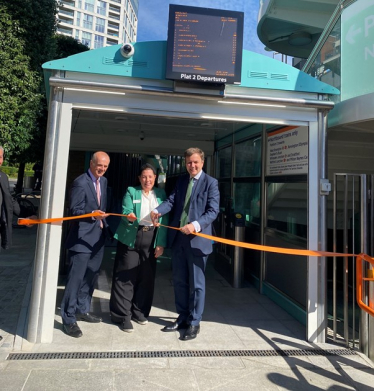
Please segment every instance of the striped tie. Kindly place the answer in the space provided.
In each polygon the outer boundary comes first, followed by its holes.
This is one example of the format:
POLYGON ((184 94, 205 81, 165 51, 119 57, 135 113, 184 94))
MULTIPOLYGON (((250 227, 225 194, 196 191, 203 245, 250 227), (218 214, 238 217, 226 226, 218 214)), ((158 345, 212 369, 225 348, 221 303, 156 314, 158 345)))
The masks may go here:
MULTIPOLYGON (((100 209, 101 201, 101 197, 100 186, 100 182, 98 178, 96 181, 96 190, 97 198, 99 207, 100 209)), ((103 222, 104 221, 100 220, 100 228, 103 228, 103 222)))

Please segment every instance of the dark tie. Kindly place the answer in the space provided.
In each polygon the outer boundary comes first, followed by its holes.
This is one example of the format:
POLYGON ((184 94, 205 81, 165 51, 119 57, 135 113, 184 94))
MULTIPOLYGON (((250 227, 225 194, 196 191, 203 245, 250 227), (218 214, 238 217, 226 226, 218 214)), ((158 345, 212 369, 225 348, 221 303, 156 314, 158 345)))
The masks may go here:
POLYGON ((186 193, 186 195, 183 209, 180 221, 180 227, 182 227, 188 224, 188 217, 190 204, 190 200, 192 191, 194 178, 190 178, 186 193))

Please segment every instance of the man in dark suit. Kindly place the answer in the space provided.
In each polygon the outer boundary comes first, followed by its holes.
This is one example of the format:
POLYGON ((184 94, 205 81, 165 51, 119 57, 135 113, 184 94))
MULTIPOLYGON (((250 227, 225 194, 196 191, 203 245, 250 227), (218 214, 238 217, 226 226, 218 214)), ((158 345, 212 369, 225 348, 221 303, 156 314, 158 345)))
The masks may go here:
MULTIPOLYGON (((13 214, 19 215, 20 211, 19 205, 11 195, 10 190, 8 176, 4 173, 0 171, 0 226, 1 246, 4 250, 8 249, 11 245, 12 237, 12 222, 13 214)), ((4 149, 0 144, 0 167, 2 166, 4 159, 4 149)))
POLYGON ((110 158, 106 153, 101 151, 93 154, 88 171, 75 179, 72 185, 70 195, 70 212, 72 216, 78 216, 94 212, 99 212, 100 216, 74 220, 66 241, 66 246, 69 250, 70 266, 64 294, 61 305, 61 314, 65 333, 73 337, 81 337, 82 333, 76 322, 78 320, 94 323, 101 322, 101 318, 90 313, 90 306, 95 284, 97 280, 104 252, 105 237, 108 231, 108 227, 105 220, 107 199, 107 179, 103 177, 110 163, 110 158))
MULTIPOLYGON (((12 221, 13 213, 18 216, 20 212, 19 204, 12 198, 10 191, 8 178, 6 174, 0 171, 0 230, 1 246, 4 250, 8 249, 11 245, 12 233, 12 221)), ((4 149, 0 144, 0 167, 2 166, 4 159, 4 149)), ((0 341, 4 338, 0 335, 0 341)), ((1 253, 1 247, 0 250, 1 253)))
POLYGON ((210 235, 212 234, 212 224, 219 212, 219 193, 217 180, 204 173, 202 169, 204 164, 204 152, 198 148, 190 148, 185 151, 185 161, 188 174, 179 177, 175 188, 168 198, 150 214, 156 225, 157 218, 173 210, 174 214, 169 226, 181 228, 178 230, 169 230, 169 245, 172 249, 172 263, 176 310, 179 316, 175 322, 170 325, 164 327, 163 331, 176 331, 182 329, 187 329, 181 340, 190 340, 196 338, 199 332, 205 301, 205 269, 208 256, 212 251, 212 241, 191 234, 195 232, 201 232, 210 235))

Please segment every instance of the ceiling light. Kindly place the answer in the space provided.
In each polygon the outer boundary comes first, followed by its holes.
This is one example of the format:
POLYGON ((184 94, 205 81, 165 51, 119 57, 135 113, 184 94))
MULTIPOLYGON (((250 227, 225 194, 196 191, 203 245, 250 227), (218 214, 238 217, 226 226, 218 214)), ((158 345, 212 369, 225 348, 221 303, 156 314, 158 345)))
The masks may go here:
POLYGON ((119 109, 103 107, 92 106, 88 106, 75 105, 74 104, 73 109, 93 110, 101 111, 116 112, 123 112, 126 110, 122 109, 119 109))
POLYGON ((122 92, 116 92, 101 90, 89 89, 71 88, 65 88, 65 90, 70 91, 89 92, 105 94, 122 95, 126 95, 126 93, 122 92))
POLYGON ((256 103, 249 103, 245 102, 227 101, 218 101, 218 103, 230 104, 243 105, 259 106, 270 107, 278 107, 283 108, 287 106, 283 105, 268 104, 256 103))

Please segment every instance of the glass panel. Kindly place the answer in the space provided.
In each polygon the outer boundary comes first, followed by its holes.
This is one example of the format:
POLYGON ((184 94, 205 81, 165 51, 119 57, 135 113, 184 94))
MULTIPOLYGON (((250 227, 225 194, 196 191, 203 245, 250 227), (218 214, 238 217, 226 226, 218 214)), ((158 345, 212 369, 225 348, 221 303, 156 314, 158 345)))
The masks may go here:
MULTIPOLYGON (((272 253, 266 253, 265 281, 275 287, 290 298, 303 309, 306 309, 307 263, 307 257, 303 256, 272 253)), ((279 247, 295 249, 307 249, 307 239, 296 239, 285 234, 270 232, 265 232, 265 245, 279 247)))
MULTIPOLYGON (((307 72, 307 73, 321 81, 333 86, 340 90, 341 90, 341 19, 339 18, 326 41, 322 47, 315 60, 307 72)), ((331 99, 335 101, 340 101, 340 96, 332 95, 331 99)))
POLYGON ((88 47, 92 46, 91 45, 92 34, 91 33, 83 32, 82 33, 82 43, 88 47))
POLYGON ((235 177, 260 176, 261 174, 261 136, 239 143, 235 147, 235 177))
POLYGON ((77 12, 76 19, 76 25, 80 27, 81 25, 81 17, 82 13, 81 12, 77 12))
POLYGON ((106 2, 102 1, 98 1, 97 4, 97 13, 101 15, 106 15, 106 6, 107 6, 106 2))
POLYGON ((104 33, 105 29, 105 20, 101 18, 96 18, 96 31, 104 33))
POLYGON ((307 238, 307 183, 267 183, 267 227, 276 229, 277 230, 303 238, 307 238))
POLYGON ((234 208, 235 212, 239 212, 245 215, 245 221, 247 227, 251 223, 260 224, 260 194, 261 188, 260 183, 234 183, 234 208))
POLYGON ((94 12, 94 4, 95 0, 86 0, 85 3, 85 10, 89 11, 90 12, 94 12))
POLYGON ((93 16, 85 14, 83 16, 83 27, 89 29, 93 30, 92 29, 93 21, 93 16))
POLYGON ((218 151, 218 178, 230 178, 231 176, 231 170, 232 162, 231 158, 232 152, 232 146, 225 148, 218 151))
POLYGON ((95 39, 94 46, 95 49, 103 47, 104 43, 104 37, 102 36, 95 35, 95 39))
POLYGON ((231 190, 231 186, 230 182, 219 182, 220 200, 220 207, 226 210, 227 209, 228 210, 232 208, 231 190))

